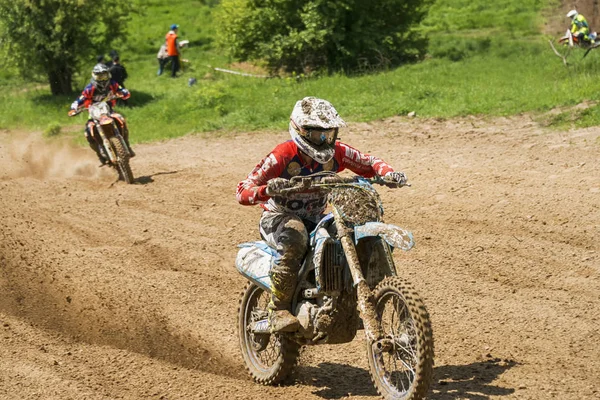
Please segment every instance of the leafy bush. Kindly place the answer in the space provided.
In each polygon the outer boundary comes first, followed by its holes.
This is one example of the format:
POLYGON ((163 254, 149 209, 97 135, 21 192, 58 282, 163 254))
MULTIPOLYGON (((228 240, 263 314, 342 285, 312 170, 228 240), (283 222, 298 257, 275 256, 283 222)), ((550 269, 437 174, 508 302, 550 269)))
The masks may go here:
POLYGON ((229 51, 231 56, 242 61, 251 60, 263 60, 270 71, 307 72, 324 69, 331 70, 379 69, 422 57, 428 42, 416 32, 416 27, 424 17, 433 0, 381 0, 376 2, 365 0, 343 0, 334 2, 326 0, 223 0, 218 16, 221 28, 221 42, 229 51))
POLYGON ((114 40, 125 36, 125 27, 130 13, 136 9, 132 2, 123 2, 116 0, 104 0, 100 2, 89 0, 55 0, 51 1, 31 0, 0 0, 0 61, 18 70, 23 77, 30 79, 41 76, 46 77, 53 95, 69 94, 72 89, 72 78, 78 66, 85 65, 97 54, 103 52, 114 40))
POLYGON ((222 116, 227 114, 228 112, 225 104, 230 100, 231 96, 227 93, 227 89, 224 84, 219 82, 214 85, 201 86, 195 94, 195 100, 192 109, 197 108, 212 109, 218 112, 218 114, 222 116))

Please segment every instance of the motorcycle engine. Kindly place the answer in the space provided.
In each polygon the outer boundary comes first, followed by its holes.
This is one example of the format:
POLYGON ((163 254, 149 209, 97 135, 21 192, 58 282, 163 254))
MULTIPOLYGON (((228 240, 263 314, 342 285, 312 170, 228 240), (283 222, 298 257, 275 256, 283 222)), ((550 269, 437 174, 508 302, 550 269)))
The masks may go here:
POLYGON ((314 320, 317 313, 319 307, 309 301, 303 301, 297 304, 296 311, 296 316, 300 323, 300 332, 305 338, 310 339, 314 337, 315 333, 314 320))

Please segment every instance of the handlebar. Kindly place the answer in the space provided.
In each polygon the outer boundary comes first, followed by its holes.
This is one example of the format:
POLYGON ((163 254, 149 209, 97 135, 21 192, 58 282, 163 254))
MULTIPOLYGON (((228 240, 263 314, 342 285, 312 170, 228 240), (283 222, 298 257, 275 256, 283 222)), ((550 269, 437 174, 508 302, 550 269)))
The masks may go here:
POLYGON ((118 94, 111 91, 111 92, 108 93, 106 97, 102 100, 100 100, 106 102, 123 97, 118 94))
POLYGON ((330 191, 335 188, 353 186, 362 181, 372 184, 376 184, 393 188, 398 188, 404 186, 411 186, 410 184, 400 185, 397 182, 389 181, 379 176, 372 178, 365 178, 357 176, 351 177, 342 177, 336 174, 321 175, 320 180, 314 180, 321 174, 314 174, 307 176, 297 176, 290 179, 290 186, 279 190, 275 193, 271 193, 272 196, 282 196, 290 194, 307 192, 322 191, 330 191))
MULTIPOLYGON (((118 94, 111 91, 111 92, 108 93, 106 97, 99 101, 100 102, 107 102, 112 100, 121 98, 122 96, 118 95, 118 94)), ((75 116, 82 112, 85 109, 89 107, 81 106, 76 110, 70 109, 67 116, 71 117, 75 116)))

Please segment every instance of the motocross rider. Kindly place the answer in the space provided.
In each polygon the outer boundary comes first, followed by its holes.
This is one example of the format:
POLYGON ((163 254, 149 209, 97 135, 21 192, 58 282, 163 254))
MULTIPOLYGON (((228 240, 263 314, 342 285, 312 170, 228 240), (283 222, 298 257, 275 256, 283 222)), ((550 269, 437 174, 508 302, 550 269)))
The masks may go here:
POLYGON ((574 8, 573 10, 569 11, 566 16, 571 19, 571 32, 573 36, 578 38, 580 42, 581 41, 587 41, 594 45, 595 41, 589 37, 590 29, 588 23, 586 19, 583 15, 578 13, 574 8))
MULTIPOLYGON (((130 97, 130 92, 126 89, 122 87, 115 81, 111 79, 111 75, 109 69, 104 64, 98 63, 93 68, 91 81, 84 89, 82 93, 71 105, 70 116, 75 115, 80 107, 88 107, 93 104, 104 100, 110 92, 114 93, 116 96, 125 100, 130 97)), ((97 129, 93 120, 89 119, 86 124, 85 133, 86 138, 91 148, 93 149, 102 165, 108 163, 108 157, 101 142, 97 129)), ((121 132, 130 152, 132 157, 136 156, 129 143, 129 131, 125 120, 123 116, 112 111, 117 99, 112 99, 108 103, 111 108, 111 117, 115 119, 120 128, 121 132)))
POLYGON ((347 126, 329 101, 313 97, 306 97, 296 103, 290 118, 289 131, 292 139, 276 146, 250 173, 247 178, 238 184, 236 196, 239 203, 246 205, 260 204, 264 210, 259 223, 260 236, 278 253, 271 268, 272 295, 269 307, 269 323, 272 332, 296 331, 300 323, 290 311, 298 273, 305 253, 308 247, 308 232, 316 226, 326 207, 326 195, 319 193, 309 193, 291 194, 285 197, 270 195, 288 186, 290 178, 326 171, 340 172, 347 168, 357 174, 366 177, 381 176, 400 185, 406 184, 406 176, 401 172, 395 172, 392 167, 379 158, 363 153, 337 140, 339 128, 347 126))

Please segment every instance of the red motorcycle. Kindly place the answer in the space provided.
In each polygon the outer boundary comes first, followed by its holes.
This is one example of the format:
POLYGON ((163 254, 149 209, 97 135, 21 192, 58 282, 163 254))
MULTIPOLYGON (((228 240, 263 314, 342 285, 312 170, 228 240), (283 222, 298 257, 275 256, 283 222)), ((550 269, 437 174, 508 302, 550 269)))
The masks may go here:
MULTIPOLYGON (((111 108, 107 102, 119 97, 111 93, 104 100, 94 103, 88 107, 89 117, 94 123, 94 129, 96 129, 101 139, 101 143, 108 158, 108 165, 118 170, 119 178, 130 184, 134 183, 134 178, 129 161, 132 156, 120 131, 120 127, 116 120, 111 116, 111 108)), ((74 116, 82 112, 85 107, 69 111, 69 116, 74 116)))
POLYGON ((597 33, 592 31, 588 36, 589 40, 580 40, 579 37, 573 35, 571 31, 567 30, 564 36, 559 39, 558 43, 564 46, 566 46, 566 50, 562 53, 557 50, 551 40, 549 42, 555 54, 560 57, 565 65, 568 64, 566 59, 570 53, 571 49, 575 47, 578 47, 586 50, 582 58, 585 58, 589 52, 599 46, 600 46, 600 43, 596 43, 597 33))

